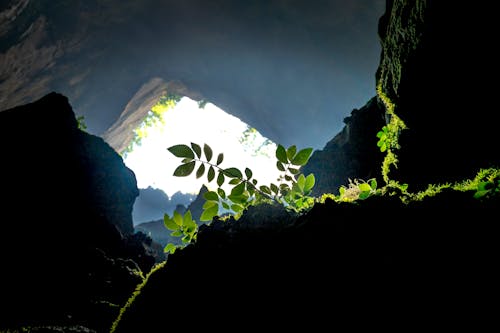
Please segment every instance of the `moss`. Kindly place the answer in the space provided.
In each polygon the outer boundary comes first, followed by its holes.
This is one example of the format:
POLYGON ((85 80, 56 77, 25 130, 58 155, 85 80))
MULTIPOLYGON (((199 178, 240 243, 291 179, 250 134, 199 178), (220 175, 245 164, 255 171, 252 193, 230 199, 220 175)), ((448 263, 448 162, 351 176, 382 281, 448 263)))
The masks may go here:
POLYGON ((122 318, 125 312, 131 307, 135 300, 137 296, 141 293, 142 289, 147 283, 149 279, 149 277, 157 271, 165 266, 166 262, 165 260, 164 262, 157 264, 147 275, 140 284, 139 284, 126 303, 120 310, 119 314, 115 321, 114 321, 110 330, 110 333, 114 333, 117 329, 122 318))

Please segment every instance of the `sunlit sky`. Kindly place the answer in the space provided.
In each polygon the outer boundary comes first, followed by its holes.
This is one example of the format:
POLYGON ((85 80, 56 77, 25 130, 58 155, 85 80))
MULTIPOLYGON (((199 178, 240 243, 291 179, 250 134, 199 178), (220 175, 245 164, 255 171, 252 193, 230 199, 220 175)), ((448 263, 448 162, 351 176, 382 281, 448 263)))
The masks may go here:
POLYGON ((194 172, 188 177, 173 177, 174 170, 181 164, 181 160, 170 153, 167 148, 174 145, 196 143, 203 147, 204 142, 212 148, 215 159, 219 153, 224 153, 224 161, 220 166, 224 168, 236 167, 243 171, 245 167, 249 167, 253 172, 254 176, 262 185, 275 182, 278 176, 275 154, 276 144, 254 131, 244 140, 244 132, 250 127, 237 118, 227 113, 210 103, 206 104, 204 108, 199 108, 197 102, 185 97, 172 109, 163 114, 164 125, 149 128, 147 137, 142 140, 141 146, 137 147, 125 157, 124 162, 136 175, 138 187, 143 188, 151 187, 161 189, 170 197, 176 192, 197 194, 204 183, 210 188, 216 188, 216 182, 207 183, 206 175, 197 180, 194 172))

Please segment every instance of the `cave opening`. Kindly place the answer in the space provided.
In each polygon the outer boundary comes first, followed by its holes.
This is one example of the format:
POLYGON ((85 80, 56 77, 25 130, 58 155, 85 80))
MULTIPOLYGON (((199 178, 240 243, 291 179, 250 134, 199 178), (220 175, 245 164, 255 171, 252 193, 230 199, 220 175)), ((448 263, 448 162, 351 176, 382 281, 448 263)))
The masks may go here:
POLYGON ((209 183, 206 176, 198 178, 193 174, 186 177, 177 177, 173 175, 175 169, 181 164, 181 160, 166 149, 174 145, 195 143, 201 146, 208 144, 216 156, 220 153, 224 153, 224 160, 220 167, 235 167, 243 170, 247 167, 252 170, 256 179, 263 183, 272 183, 279 175, 276 165, 275 153, 276 143, 261 135, 258 130, 211 103, 204 100, 197 101, 185 96, 170 95, 161 97, 134 131, 134 137, 128 146, 122 153, 124 163, 135 173, 140 194, 134 205, 133 218, 135 225, 161 219, 165 213, 172 215, 174 210, 183 211, 193 202, 204 185, 210 190, 218 188, 215 179, 209 183))

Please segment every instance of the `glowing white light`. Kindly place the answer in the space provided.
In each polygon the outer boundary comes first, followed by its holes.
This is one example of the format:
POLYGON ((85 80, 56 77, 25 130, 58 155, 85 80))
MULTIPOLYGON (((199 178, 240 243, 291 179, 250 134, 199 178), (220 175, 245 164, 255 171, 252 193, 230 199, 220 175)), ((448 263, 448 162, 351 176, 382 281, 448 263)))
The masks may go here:
POLYGON ((174 169, 181 164, 181 160, 170 153, 166 148, 178 144, 184 144, 189 145, 192 141, 202 146, 205 142, 212 148, 215 160, 219 152, 224 154, 223 168, 236 167, 242 171, 247 167, 253 171, 254 178, 258 179, 260 185, 268 185, 272 182, 276 182, 279 173, 276 167, 276 160, 275 155, 276 145, 255 131, 246 132, 250 136, 243 140, 243 135, 250 127, 237 118, 228 114, 214 105, 209 103, 202 109, 198 108, 198 103, 184 96, 175 108, 163 113, 164 126, 149 128, 147 137, 142 140, 142 144, 127 155, 124 161, 127 166, 135 172, 139 189, 150 187, 161 189, 170 197, 176 192, 197 194, 204 183, 210 189, 215 189, 217 185, 215 180, 208 184, 206 176, 196 179, 194 173, 186 177, 177 177, 173 176, 174 169))

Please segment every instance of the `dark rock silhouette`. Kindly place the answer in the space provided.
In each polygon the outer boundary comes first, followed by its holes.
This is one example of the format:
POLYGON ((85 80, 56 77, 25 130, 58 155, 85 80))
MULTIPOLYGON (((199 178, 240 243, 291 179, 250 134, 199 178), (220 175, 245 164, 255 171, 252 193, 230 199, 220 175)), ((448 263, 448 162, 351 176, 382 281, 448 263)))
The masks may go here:
POLYGON ((0 301, 3 310, 0 327, 8 326, 65 323, 77 323, 101 330, 103 325, 107 326, 140 280, 140 271, 148 272, 157 258, 150 238, 134 233, 131 216, 132 206, 138 193, 134 174, 123 163, 119 155, 100 138, 81 131, 66 97, 52 92, 36 102, 0 112, 0 145, 2 150, 0 208, 1 235, 0 248, 0 260, 4 268, 0 281, 3 289, 0 301))
POLYGON ((492 216, 498 212, 500 200, 481 202, 472 197, 472 193, 448 192, 407 206, 396 199, 373 197, 356 204, 327 202, 316 206, 307 214, 298 218, 279 218, 282 214, 269 214, 270 208, 257 212, 262 207, 253 207, 239 221, 225 222, 215 221, 208 227, 201 227, 197 242, 169 256, 167 265, 153 274, 122 319, 116 332, 150 332, 159 331, 170 325, 191 322, 190 327, 230 329, 237 323, 244 323, 247 328, 275 327, 288 328, 304 325, 311 329, 320 329, 329 326, 371 327, 381 325, 385 327, 426 327, 431 324, 470 327, 482 326, 487 322, 477 322, 476 318, 493 319, 490 306, 485 300, 496 284, 495 269, 497 226, 481 216, 492 216), (169 313, 175 321, 167 325, 164 313, 169 313))
POLYGON ((384 91, 396 105, 395 113, 405 122, 408 129, 401 132, 398 168, 394 170, 392 177, 412 185, 414 190, 424 187, 429 183, 458 181, 465 176, 472 177, 481 168, 500 165, 500 156, 498 152, 498 125, 490 119, 497 105, 495 84, 489 84, 497 75, 499 66, 495 51, 496 46, 489 41, 496 39, 495 19, 496 13, 491 4, 478 6, 463 3, 451 5, 441 1, 388 1, 386 13, 380 20, 379 29, 382 51, 377 77, 384 91))
POLYGON ((344 119, 345 126, 323 149, 314 151, 308 163, 301 171, 306 175, 313 172, 317 182, 313 190, 313 195, 320 195, 324 193, 331 193, 338 194, 339 186, 348 184, 348 179, 361 179, 366 180, 374 178, 382 184, 381 171, 381 164, 384 156, 377 146, 377 139, 376 134, 385 124, 385 108, 375 96, 364 106, 351 112, 350 116, 344 119))

